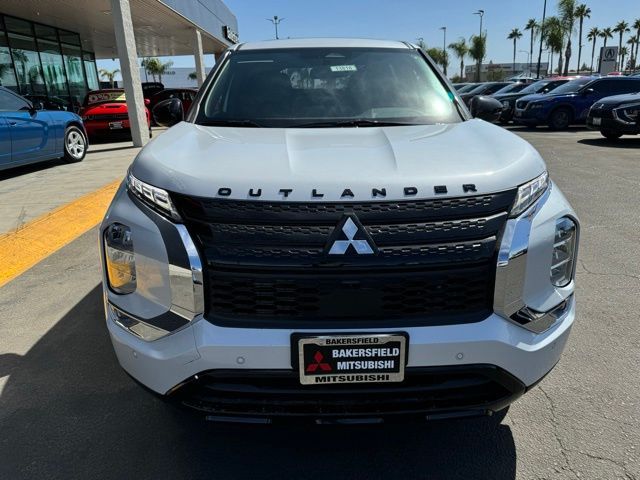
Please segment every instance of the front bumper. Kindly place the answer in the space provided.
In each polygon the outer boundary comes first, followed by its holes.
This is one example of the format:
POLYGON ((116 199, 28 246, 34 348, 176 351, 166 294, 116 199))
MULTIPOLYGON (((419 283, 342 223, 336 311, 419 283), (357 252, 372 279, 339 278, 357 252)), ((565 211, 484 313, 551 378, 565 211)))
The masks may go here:
MULTIPOLYGON (((275 372, 290 383, 295 376, 291 356, 291 337, 293 333, 317 334, 344 333, 338 330, 281 328, 241 328, 216 325, 203 318, 203 305, 194 300, 202 286, 202 272, 196 250, 190 247, 186 230, 155 213, 139 208, 123 186, 118 192, 102 225, 101 232, 112 222, 126 223, 135 231, 135 258, 138 275, 138 289, 134 294, 118 295, 104 288, 107 326, 120 364, 134 378, 157 393, 168 394, 191 391, 203 378, 215 380, 218 376, 271 375, 275 372), (118 322, 111 304, 143 321, 147 319, 182 319, 182 326, 169 328, 172 333, 149 342, 134 335, 118 322)), ((409 338, 407 374, 432 375, 424 369, 439 369, 454 376, 462 369, 495 369, 501 379, 512 377, 516 382, 497 381, 502 393, 477 401, 472 390, 457 393, 468 400, 456 406, 456 411, 494 411, 503 407, 548 373, 559 360, 568 338, 575 316, 573 283, 561 289, 553 288, 548 279, 556 220, 563 216, 574 216, 573 212, 558 189, 553 185, 528 212, 508 222, 500 249, 495 298, 495 312, 479 322, 449 325, 361 329, 349 330, 356 333, 406 332, 409 338), (546 312, 561 304, 565 305, 560 313, 542 326, 518 324, 509 318, 525 305, 539 312, 546 312)), ((428 392, 421 408, 424 412, 441 411, 438 401, 428 392)), ((401 383, 392 388, 400 392, 411 393, 410 384, 401 383)), ((420 387, 430 389, 434 382, 430 380, 420 387)))
POLYGON ((635 124, 623 123, 615 119, 600 117, 600 125, 594 125, 594 117, 590 115, 587 118, 586 124, 589 129, 599 131, 608 131, 628 135, 635 135, 640 134, 640 124, 635 124))
POLYGON ((526 109, 522 109, 514 108, 513 119, 514 123, 519 124, 525 125, 532 126, 543 124, 546 122, 546 109, 538 109, 532 110, 526 109))

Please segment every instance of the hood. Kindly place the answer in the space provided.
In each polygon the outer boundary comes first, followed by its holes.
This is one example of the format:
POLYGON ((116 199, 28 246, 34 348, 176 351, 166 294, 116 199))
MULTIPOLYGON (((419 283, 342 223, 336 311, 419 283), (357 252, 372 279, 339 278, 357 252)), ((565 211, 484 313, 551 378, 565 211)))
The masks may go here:
POLYGON ((405 189, 410 188, 412 198, 454 197, 507 190, 534 178, 545 170, 545 164, 535 149, 519 137, 499 127, 480 120, 470 120, 456 124, 392 127, 287 129, 275 128, 240 128, 203 126, 182 122, 152 140, 137 156, 131 168, 134 176, 147 183, 174 192, 204 197, 216 197, 222 188, 226 198, 261 200, 284 200, 281 189, 291 189, 285 198, 290 201, 345 201, 343 193, 347 188, 354 194, 345 200, 390 200, 407 198, 405 189), (446 193, 434 194, 435 186, 446 186, 446 193), (372 189, 385 189, 387 196, 374 195, 372 189), (462 186, 470 184, 476 185, 473 194, 462 186))
POLYGON ((640 93, 635 93, 633 94, 625 94, 612 96, 608 97, 598 100, 597 104, 602 104, 605 106, 613 107, 616 106, 629 103, 640 103, 640 93))
POLYGON ((527 95, 519 92, 515 92, 513 93, 496 94, 492 95, 492 97, 500 101, 518 99, 527 95))

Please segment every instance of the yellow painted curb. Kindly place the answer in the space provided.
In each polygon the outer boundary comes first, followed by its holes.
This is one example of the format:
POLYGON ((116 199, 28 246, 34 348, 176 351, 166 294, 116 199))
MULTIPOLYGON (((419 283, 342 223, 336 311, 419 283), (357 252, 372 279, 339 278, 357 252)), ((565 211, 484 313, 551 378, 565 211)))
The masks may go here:
POLYGON ((83 196, 48 213, 28 223, 16 230, 0 235, 0 288, 4 285, 64 246, 68 244, 99 223, 102 219, 108 206, 121 182, 117 180, 95 191, 83 196))

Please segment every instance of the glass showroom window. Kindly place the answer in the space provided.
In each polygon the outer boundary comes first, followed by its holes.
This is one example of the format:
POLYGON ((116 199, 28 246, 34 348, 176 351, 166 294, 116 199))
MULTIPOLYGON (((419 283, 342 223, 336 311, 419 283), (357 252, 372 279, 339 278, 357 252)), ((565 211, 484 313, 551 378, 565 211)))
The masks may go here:
POLYGON ((11 89, 17 92, 18 91, 16 78, 12 63, 9 49, 6 40, 6 33, 0 29, 0 85, 11 89))
POLYGON ((42 68, 49 96, 61 98, 68 100, 68 92, 66 80, 64 72, 63 59, 58 44, 47 40, 38 39, 38 45, 40 52, 40 57, 42 64, 42 68))
POLYGON ((96 65, 94 55, 88 52, 83 52, 84 65, 88 86, 90 90, 97 90, 100 88, 97 73, 96 65))
POLYGON ((71 96, 71 102, 74 110, 79 109, 88 91, 85 81, 84 70, 80 47, 62 44, 62 50, 71 96))
POLYGON ((15 64, 19 87, 21 94, 42 95, 46 95, 46 90, 40 66, 34 38, 12 33, 9 33, 9 44, 13 58, 15 64))

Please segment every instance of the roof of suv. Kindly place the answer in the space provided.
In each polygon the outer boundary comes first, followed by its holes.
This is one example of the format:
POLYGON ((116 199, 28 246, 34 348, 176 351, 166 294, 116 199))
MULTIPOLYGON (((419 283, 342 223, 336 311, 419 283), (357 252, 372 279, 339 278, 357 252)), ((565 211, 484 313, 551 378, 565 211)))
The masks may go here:
POLYGON ((334 48, 344 47, 351 48, 393 48, 404 49, 413 48, 410 44, 400 41, 381 40, 369 39, 341 38, 303 38, 299 39, 283 39, 243 43, 236 46, 234 50, 254 50, 294 48, 321 48, 325 47, 334 48))

